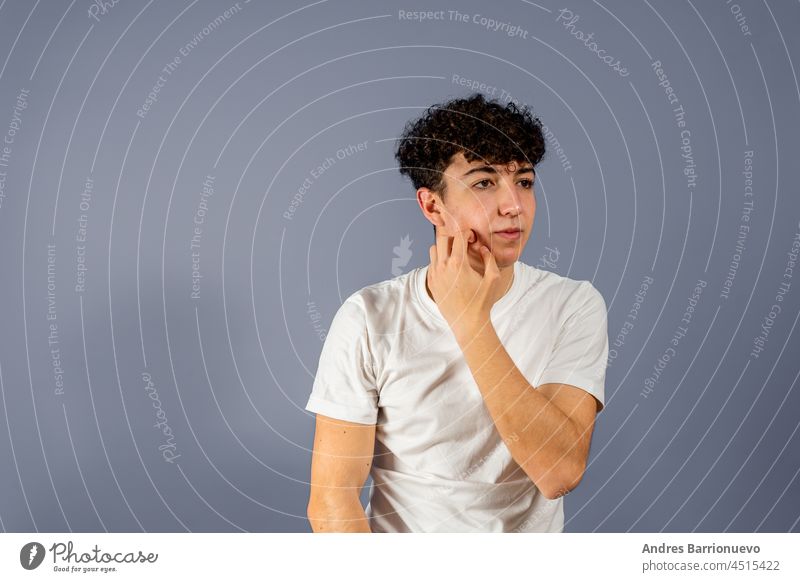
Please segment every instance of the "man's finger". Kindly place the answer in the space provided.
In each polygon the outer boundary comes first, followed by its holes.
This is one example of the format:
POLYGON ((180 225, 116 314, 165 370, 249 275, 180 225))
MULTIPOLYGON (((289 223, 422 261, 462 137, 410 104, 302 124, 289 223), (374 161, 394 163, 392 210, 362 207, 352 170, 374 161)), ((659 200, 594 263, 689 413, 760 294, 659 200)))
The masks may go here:
POLYGON ((458 231, 458 238, 457 242, 454 242, 453 252, 453 256, 457 257, 462 260, 466 259, 468 252, 469 239, 472 237, 472 231, 469 227, 468 228, 458 231))
POLYGON ((440 226, 436 228, 436 237, 437 257, 440 262, 444 261, 448 258, 450 254, 449 241, 450 237, 445 233, 441 232, 440 226))
POLYGON ((493 254, 489 248, 483 245, 480 252, 483 260, 484 268, 484 276, 482 284, 491 284, 488 282, 499 277, 499 269, 495 260, 493 254))

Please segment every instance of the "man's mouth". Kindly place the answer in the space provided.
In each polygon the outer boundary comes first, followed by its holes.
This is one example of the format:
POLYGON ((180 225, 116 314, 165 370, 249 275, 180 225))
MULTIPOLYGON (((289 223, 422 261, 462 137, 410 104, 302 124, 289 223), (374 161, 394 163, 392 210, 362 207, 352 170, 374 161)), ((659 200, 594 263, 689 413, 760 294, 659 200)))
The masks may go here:
POLYGON ((521 234, 521 230, 518 228, 503 229, 505 230, 495 231, 494 233, 503 239, 508 240, 516 240, 520 238, 521 234))

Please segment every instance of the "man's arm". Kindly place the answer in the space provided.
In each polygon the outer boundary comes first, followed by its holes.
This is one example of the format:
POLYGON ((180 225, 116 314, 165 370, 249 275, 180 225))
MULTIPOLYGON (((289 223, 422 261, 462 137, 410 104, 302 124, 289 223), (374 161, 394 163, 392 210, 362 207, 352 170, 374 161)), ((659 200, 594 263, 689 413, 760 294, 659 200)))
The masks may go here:
POLYGON ((468 228, 456 232, 450 252, 448 235, 437 232, 436 244, 430 247, 429 287, 440 311, 448 322, 463 353, 496 427, 514 459, 547 498, 553 499, 562 496, 577 486, 583 475, 589 450, 594 421, 599 402, 587 392, 577 387, 561 383, 544 384, 537 389, 530 385, 502 345, 491 321, 490 312, 499 292, 500 270, 490 249, 484 245, 477 247, 483 260, 483 274, 477 271, 469 264, 468 247, 477 241, 473 231, 468 228))
POLYGON ((375 426, 340 420, 317 414, 311 469, 310 495, 307 513, 312 529, 315 533, 328 532, 370 532, 368 520, 359 498, 360 492, 369 474, 374 452, 375 426))
POLYGON ((566 384, 544 384, 535 390, 516 366, 499 339, 489 318, 472 332, 457 333, 456 337, 497 429, 515 460, 545 496, 551 500, 561 496, 578 486, 586 465, 597 407, 594 397, 582 389, 566 384))

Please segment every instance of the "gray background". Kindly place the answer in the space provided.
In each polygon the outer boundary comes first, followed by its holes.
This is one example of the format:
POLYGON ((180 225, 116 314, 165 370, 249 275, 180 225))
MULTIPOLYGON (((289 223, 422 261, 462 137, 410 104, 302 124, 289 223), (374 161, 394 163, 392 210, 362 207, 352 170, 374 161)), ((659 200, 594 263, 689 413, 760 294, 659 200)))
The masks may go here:
POLYGON ((453 74, 496 88, 493 96, 528 103, 548 128, 548 155, 538 170, 536 224, 523 261, 595 284, 607 301, 612 354, 606 385, 607 405, 597 421, 589 468, 581 486, 566 497, 566 531, 799 531, 798 376, 800 271, 784 276, 800 218, 797 183, 800 7, 797 2, 526 2, 242 2, 119 2, 102 10, 87 0, 70 2, 7 0, 0 3, 0 139, 8 138, 0 202, 0 467, 0 526, 5 531, 309 531, 306 510, 313 417, 304 410, 325 331, 343 298, 366 284, 426 264, 432 235, 393 159, 393 141, 405 123, 428 105, 471 92, 453 74), (690 324, 648 395, 642 393, 679 326, 698 279, 706 282, 690 324), (192 298, 192 232, 208 175, 214 176, 197 250, 200 296, 192 298), (628 70, 623 77, 574 36, 579 29, 628 70), (149 374, 173 438, 168 450, 143 375, 149 374), (444 10, 445 20, 418 22, 400 19, 399 10, 444 10), (516 37, 481 26, 478 14, 522 27, 516 37), (659 60, 680 103, 670 104, 652 64, 659 60), (627 318, 645 276, 653 279, 635 320, 627 318), (753 197, 745 197, 745 151, 752 151, 753 197), (149 111, 136 115, 161 74, 165 81, 149 111), (290 218, 284 216, 305 179, 311 180, 290 218), (769 330, 762 353, 751 353, 763 325, 769 330), (336 158, 337 150, 361 142, 365 151, 336 158), (85 258, 85 288, 77 290, 79 258, 85 258), (315 178, 310 172, 330 157, 336 161, 315 178), (94 182, 90 198, 81 204, 87 178, 94 182), (451 19, 448 9, 467 14, 467 23, 451 19), (81 228, 86 231, 85 256, 79 254, 81 228), (684 129, 672 110, 684 107, 684 129), (683 171, 694 163, 694 187, 683 171), (741 224, 751 227, 736 248, 741 224), (615 344, 626 320, 633 327, 615 344), (721 296, 732 271, 729 297, 721 296))

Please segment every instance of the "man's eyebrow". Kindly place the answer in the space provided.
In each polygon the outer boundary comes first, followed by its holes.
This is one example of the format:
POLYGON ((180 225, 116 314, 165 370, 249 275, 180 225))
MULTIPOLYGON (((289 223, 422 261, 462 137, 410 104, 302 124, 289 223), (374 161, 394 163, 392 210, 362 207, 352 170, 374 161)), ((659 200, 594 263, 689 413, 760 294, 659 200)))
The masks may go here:
MULTIPOLYGON (((493 167, 488 165, 484 165, 482 166, 477 166, 469 170, 462 175, 462 178, 474 173, 479 172, 484 172, 492 174, 498 174, 497 170, 493 167)), ((525 166, 516 170, 515 174, 527 173, 528 172, 533 172, 533 166, 525 166)))

